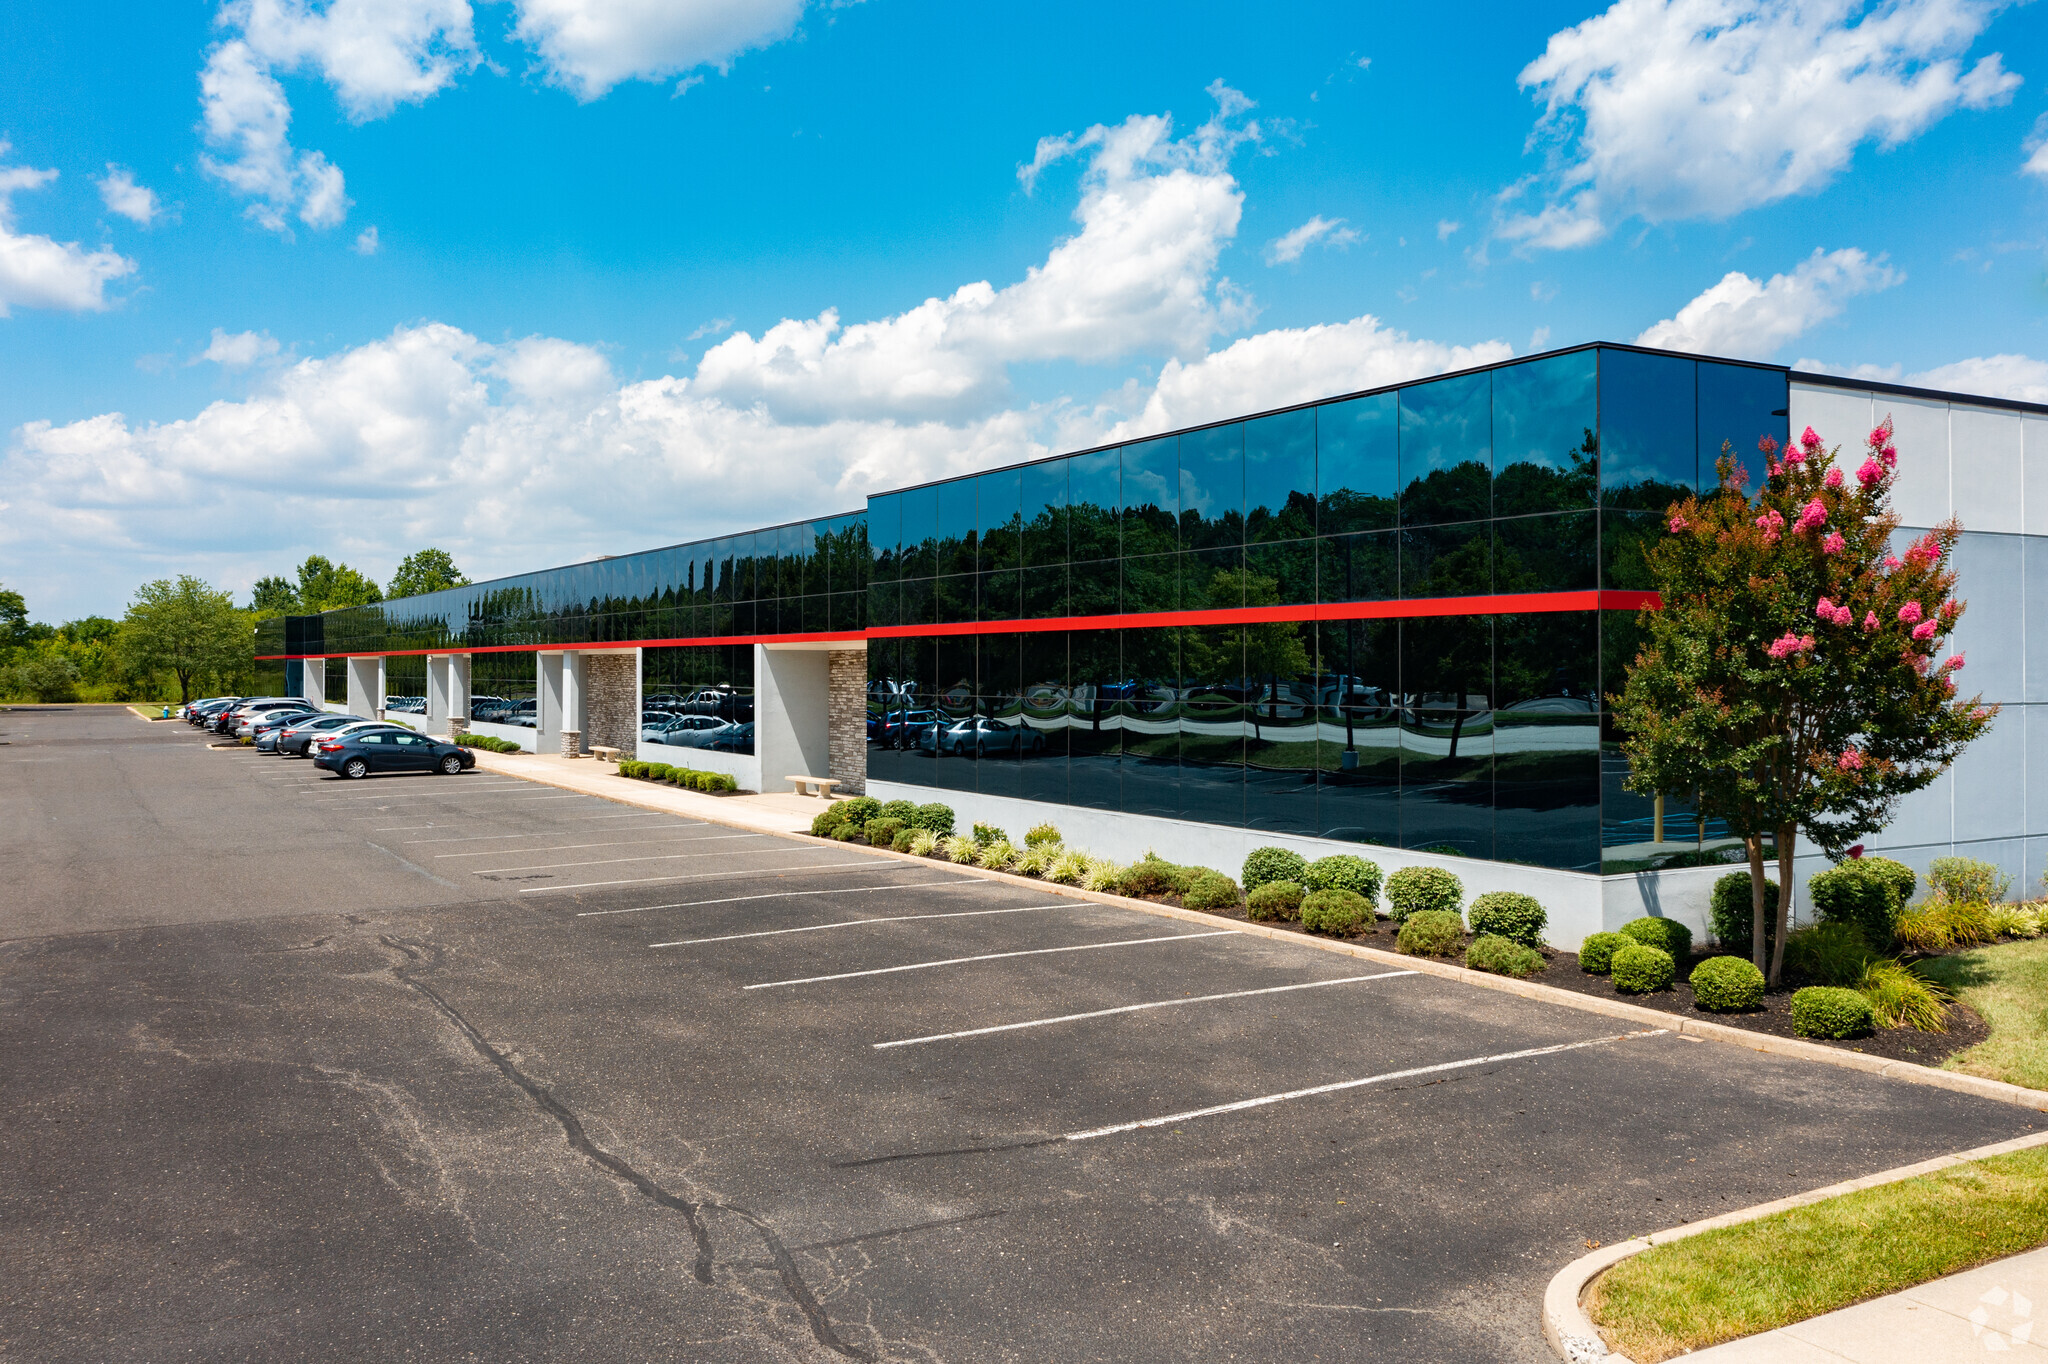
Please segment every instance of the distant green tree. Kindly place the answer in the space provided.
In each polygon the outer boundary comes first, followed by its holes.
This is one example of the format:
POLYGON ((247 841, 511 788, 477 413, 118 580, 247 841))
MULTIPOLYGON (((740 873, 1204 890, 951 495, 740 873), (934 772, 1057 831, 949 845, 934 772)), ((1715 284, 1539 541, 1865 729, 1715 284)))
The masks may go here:
POLYGON ((182 575, 175 581, 158 579, 139 588, 127 612, 119 637, 122 654, 135 671, 143 673, 170 671, 178 678, 181 703, 191 699, 193 680, 202 675, 230 675, 246 668, 251 649, 249 616, 235 609, 229 593, 213 588, 195 576, 182 575))
POLYGON ((382 591, 375 582, 345 564, 337 564, 318 554, 308 557, 298 568, 298 610, 309 614, 342 607, 372 604, 383 600, 382 591))
POLYGON ((260 578, 252 588, 251 609, 260 620, 296 612, 298 608, 298 595, 291 581, 283 577, 274 575, 260 578))
POLYGON ((462 574, 446 551, 430 547, 413 553, 402 560, 394 574, 386 594, 386 599, 398 599, 470 584, 471 580, 462 574))
POLYGON ((0 688, 10 696, 24 697, 39 703, 73 701, 77 699, 78 670, 62 651, 48 651, 25 656, 0 672, 0 688))
POLYGON ((21 593, 0 587, 0 647, 10 647, 24 643, 29 625, 25 600, 21 593))
POLYGON ((90 616, 68 622, 58 628, 58 637, 69 645, 80 645, 101 644, 111 641, 118 635, 120 623, 109 618, 96 616, 90 616))

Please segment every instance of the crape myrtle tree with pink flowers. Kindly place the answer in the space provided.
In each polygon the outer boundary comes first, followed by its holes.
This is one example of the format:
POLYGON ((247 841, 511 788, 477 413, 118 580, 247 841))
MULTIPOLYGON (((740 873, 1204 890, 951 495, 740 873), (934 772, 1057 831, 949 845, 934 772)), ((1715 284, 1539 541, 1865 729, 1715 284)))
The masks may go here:
POLYGON ((1888 505, 1898 461, 1889 418, 1867 438, 1865 459, 1848 477, 1811 427, 1781 452, 1768 436, 1760 444, 1766 474, 1759 488, 1727 445, 1717 463, 1718 489, 1671 505, 1663 534, 1644 551, 1661 606, 1638 617, 1645 641, 1611 704, 1631 768, 1629 788, 1643 794, 1696 798, 1702 813, 1723 818, 1746 847, 1752 884, 1754 962, 1777 984, 1791 915, 1795 842, 1801 830, 1832 858, 1889 821, 1901 796, 1929 785, 1987 727, 1997 708, 1956 696, 1961 655, 1938 659, 1965 606, 1951 595, 1957 578, 1948 561, 1961 526, 1952 519, 1894 553, 1898 519, 1888 505), (1775 928, 1766 924, 1764 839, 1773 839, 1780 887, 1775 928))

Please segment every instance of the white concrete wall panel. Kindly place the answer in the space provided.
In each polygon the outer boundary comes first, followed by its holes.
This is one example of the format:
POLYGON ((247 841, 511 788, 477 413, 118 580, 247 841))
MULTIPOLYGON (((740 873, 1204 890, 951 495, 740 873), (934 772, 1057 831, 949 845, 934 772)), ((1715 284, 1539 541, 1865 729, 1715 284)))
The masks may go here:
MULTIPOLYGON (((1840 445, 1851 472, 1862 460, 1856 453, 1874 424, 1872 394, 1867 391, 1803 385, 1795 377, 1790 387, 1788 429, 1794 441, 1810 425, 1830 447, 1840 445)), ((1745 458, 1753 462, 1757 458, 1752 451, 1742 451, 1745 458)))
POLYGON ((1951 486, 1954 513, 1968 531, 2019 533, 2022 529, 2023 418, 2018 413, 1954 405, 1950 412, 1951 486))
POLYGON ((1883 830, 1873 833, 1865 842, 1875 850, 1948 843, 1954 840, 1953 797, 1953 768, 1924 789, 1901 798, 1893 821, 1883 830))
POLYGON ((2024 816, 2023 830, 2030 835, 2048 835, 2048 708, 2021 706, 2002 711, 1997 723, 2006 727, 2005 741, 2009 743, 2017 741, 2023 749, 2025 763, 2023 792, 2024 816))
POLYGON ((2022 419, 2022 529, 2028 535, 2048 535, 2048 418, 2028 416, 2022 419))
POLYGON ((756 749, 764 779, 779 785, 790 775, 826 776, 829 769, 829 653, 810 649, 787 650, 756 644, 756 749))
POLYGON ((1998 715, 1988 732, 1964 751, 1952 769, 1955 839, 1964 842, 2016 838, 2027 832, 2025 805, 2027 769, 2026 717, 2024 707, 2015 707, 1998 715))
POLYGON ((1956 681, 1962 695, 1981 693, 1986 700, 2004 704, 2026 699, 2025 543, 2019 536, 1964 533, 1959 539, 1954 554, 1958 595, 1968 606, 1949 642, 1949 649, 1964 651, 1967 665, 1956 681))
MULTIPOLYGON (((1951 515, 1949 404, 1880 393, 1874 407, 1879 420, 1890 414, 1894 424, 1894 442, 1899 455, 1898 476, 1893 488, 1892 503, 1903 524, 1914 527, 1932 527, 1951 515)), ((1868 428, 1853 437, 1859 450, 1868 428)), ((1860 461, 1860 455, 1851 462, 1851 472, 1860 461)))

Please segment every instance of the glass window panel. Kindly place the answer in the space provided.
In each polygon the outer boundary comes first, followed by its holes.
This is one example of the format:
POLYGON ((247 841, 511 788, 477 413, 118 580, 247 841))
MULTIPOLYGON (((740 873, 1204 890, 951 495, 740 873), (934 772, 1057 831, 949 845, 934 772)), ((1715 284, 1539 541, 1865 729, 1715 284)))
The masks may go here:
POLYGON ((982 621, 1008 621, 1020 618, 1021 571, 1015 568, 981 574, 977 618, 982 621))
POLYGON ((976 480, 979 535, 978 563, 982 571, 1016 568, 1020 563, 1021 503, 1022 470, 1011 469, 982 475, 976 480))
POLYGON ((810 524, 800 522, 778 528, 776 532, 776 548, 778 563, 777 596, 794 597, 806 594, 810 553, 812 549, 810 524))
POLYGON ((1066 713, 1069 747, 1070 801, 1084 808, 1116 810, 1121 808, 1121 747, 1124 716, 1118 707, 1123 682, 1119 631, 1110 630, 1072 632, 1069 637, 1071 682, 1066 713))
POLYGON ((1327 537, 1318 545, 1317 581, 1320 600, 1329 603, 1392 600, 1399 598, 1399 531, 1382 531, 1327 537))
POLYGON ((929 578, 937 575, 938 517, 938 486, 928 486, 900 493, 902 517, 900 561, 902 578, 929 578))
POLYGON ((804 566, 802 589, 806 595, 818 595, 832 591, 831 572, 835 548, 835 521, 820 521, 809 524, 804 540, 809 550, 804 566))
POLYGON ((1043 619, 1063 617, 1070 614, 1067 589, 1068 569, 1063 563, 1049 566, 1025 568, 1020 574, 1021 586, 1020 619, 1043 619))
POLYGON ((1121 517, 1122 553, 1125 558, 1173 551, 1179 547, 1177 522, 1179 514, 1177 437, 1165 437, 1124 446, 1121 452, 1121 517))
POLYGON ((1316 628, 1309 621, 1251 624, 1244 628, 1247 677, 1251 686, 1245 716, 1248 729, 1245 740, 1246 826, 1271 832, 1316 836, 1320 831, 1316 807, 1318 768, 1322 752, 1318 739, 1316 628))
POLYGON ((973 719, 977 710, 976 641, 972 635, 938 637, 936 641, 937 689, 934 699, 934 722, 920 734, 920 754, 929 760, 922 767, 924 784, 950 790, 974 790, 974 751, 971 745, 960 746, 960 725, 973 719))
POLYGON ((1122 804, 1123 812, 1174 818, 1180 811, 1178 744, 1179 631, 1165 627, 1124 630, 1122 634, 1124 672, 1116 702, 1123 721, 1122 804))
POLYGON ((747 637, 758 633, 757 622, 758 603, 750 601, 734 602, 731 607, 730 624, 728 629, 722 633, 737 637, 747 637))
POLYGON ((904 770, 907 765, 903 754, 909 717, 915 698, 909 681, 902 673, 900 640, 890 639, 869 640, 866 655, 868 673, 866 702, 867 716, 866 774, 869 781, 902 782, 909 780, 904 770))
POLYGON ((1624 590, 1655 590, 1646 558, 1646 551, 1665 533, 1661 512, 1628 512, 1602 511, 1601 516, 1601 588, 1624 590))
MULTIPOLYGON (((1025 750, 1040 740, 1037 731, 1023 723, 1020 635, 992 634, 978 637, 978 683, 975 743, 977 792, 1016 799, 1023 795, 1025 750)), ((1024 830, 1009 831, 1021 844, 1024 830)))
POLYGON ((1401 621, 1403 681, 1406 690, 1401 725, 1401 809, 1403 847, 1485 859, 1493 856, 1491 621, 1485 617, 1438 617, 1401 621))
POLYGON ((1492 381, 1494 458, 1496 470, 1493 493, 1494 516, 1508 516, 1588 508, 1596 502, 1598 466, 1598 352, 1589 348, 1549 358, 1495 369, 1492 381))
POLYGON ((938 571, 940 575, 974 572, 976 564, 976 549, 978 533, 975 478, 963 478, 940 484, 937 489, 938 535, 938 571))
POLYGON ((1429 526, 1402 530, 1399 534, 1401 598, 1405 599, 1482 596, 1492 592, 1492 523, 1480 522, 1459 525, 1429 526))
POLYGON ((1490 374, 1482 373, 1429 382, 1400 389, 1400 517, 1402 526, 1448 523, 1490 516, 1492 475, 1490 374))
POLYGON ((1252 606, 1311 604, 1317 600, 1317 543, 1314 539, 1288 542, 1255 544, 1247 547, 1245 605, 1252 606))
POLYGON ((1599 701, 1597 694, 1598 612, 1503 615, 1495 618, 1495 673, 1499 706, 1494 716, 1495 858, 1583 872, 1599 869, 1600 806, 1599 701))
MULTIPOLYGON (((1046 631, 1018 635, 1021 687, 1020 722, 1032 732, 1022 745, 1022 769, 1017 793, 1021 798, 1060 804, 1068 803, 1068 739, 1071 722, 1068 687, 1068 638, 1064 631, 1046 631)), ((1022 837, 1024 830, 1010 830, 1014 837, 1022 837)), ((1078 842, 1079 829, 1071 832, 1078 842)))
POLYGON ((1182 544, 1191 550, 1242 544, 1244 536, 1245 462, 1245 426, 1242 422, 1185 433, 1179 440, 1179 496, 1182 544))
POLYGON ((1181 556, 1173 553, 1127 558, 1121 561, 1121 612, 1127 614, 1153 612, 1172 612, 1180 609, 1180 577, 1182 570, 1181 556))
MULTIPOLYGON (((1757 447, 1761 438, 1768 435, 1782 447, 1789 439, 1789 380, 1785 370, 1720 364, 1702 361, 1698 365, 1698 477, 1701 488, 1716 487, 1715 463, 1726 443, 1735 457, 1751 468, 1753 477, 1762 470, 1764 460, 1757 447)), ((1850 433, 1852 440, 1863 433, 1850 433)))
POLYGON ((904 580, 901 586, 900 623, 904 625, 929 625, 937 623, 935 579, 904 580))
POLYGON ((1398 394, 1390 392, 1321 405, 1316 409, 1317 445, 1318 531, 1327 534, 1390 528, 1397 523, 1399 424, 1398 394))
POLYGON ((1182 669, 1179 706, 1179 818, 1234 827, 1244 824, 1244 751, 1248 712, 1254 693, 1246 673, 1244 629, 1235 626, 1190 628, 1179 631, 1182 669))
POLYGON ((1063 564, 1068 561, 1067 486, 1069 461, 1061 459, 1026 466, 1021 472, 1022 561, 1027 567, 1063 564))
POLYGON ((1120 502, 1120 452, 1115 448, 1072 457, 1068 462, 1070 559, 1077 562, 1118 558, 1121 552, 1118 522, 1120 502))
POLYGON ((1245 423, 1245 469, 1246 539, 1251 542, 1296 540, 1316 535, 1316 408, 1307 408, 1275 414, 1245 423))
POLYGON ((1551 516, 1523 517, 1494 521, 1495 540, 1493 573, 1494 593, 1556 592, 1590 590, 1598 586, 1598 514, 1590 510, 1551 516))
POLYGON ((1068 574, 1068 589, 1071 614, 1077 616, 1101 616, 1118 614, 1121 608, 1119 561, 1113 559, 1072 564, 1068 574))
POLYGON ((935 587, 937 622, 941 624, 970 623, 976 620, 977 574, 954 574, 937 579, 935 587))
POLYGON ((1400 688, 1398 622, 1386 620, 1327 622, 1319 629, 1319 672, 1315 680, 1319 771, 1317 815, 1322 837, 1400 847, 1400 688))
POLYGON ((1603 505, 1660 510, 1694 490, 1698 469, 1698 424, 1696 418, 1696 362, 1686 358, 1602 349, 1600 399, 1603 505))
POLYGON ((1186 552, 1181 556, 1182 566, 1181 610, 1190 611, 1238 609, 1245 605, 1245 586, 1242 548, 1225 548, 1186 552))
MULTIPOLYGON (((829 594, 828 629, 837 632, 864 630, 871 624, 868 614, 869 597, 866 592, 842 592, 829 594)), ((900 591, 900 585, 887 585, 900 591)))

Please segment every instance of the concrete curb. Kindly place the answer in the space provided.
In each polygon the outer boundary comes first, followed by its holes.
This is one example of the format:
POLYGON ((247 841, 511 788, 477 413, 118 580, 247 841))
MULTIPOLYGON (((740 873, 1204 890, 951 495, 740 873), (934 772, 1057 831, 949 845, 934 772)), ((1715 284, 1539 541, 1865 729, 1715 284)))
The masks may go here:
MULTIPOLYGON (((1405 955, 1335 939, 1317 937, 1259 924, 1220 919, 1215 915, 949 862, 936 863, 984 879, 1029 887, 1043 892, 1211 926, 1223 921, 1239 931, 1406 969, 1483 989, 1664 1029, 1678 1034, 1966 1094, 2048 1113, 2048 1093, 1994 1080, 1759 1033, 1687 1015, 1669 1013, 1458 966, 1437 959, 1405 955)), ((672 813, 686 813, 709 822, 761 832, 765 826, 736 820, 737 811, 720 811, 717 798, 662 787, 666 801, 637 800, 629 791, 616 794, 507 768, 494 768, 506 774, 594 794, 625 804, 672 813)), ((933 859, 788 831, 786 836, 888 859, 933 866, 933 859)), ((621 786, 644 785, 631 778, 620 778, 621 786)), ((479 768, 484 767, 487 754, 479 751, 479 768)))
POLYGON ((1961 1164, 2048 1144, 2048 1131, 1888 1170, 1600 1248, 1572 1262, 1554 1276, 1546 1290, 1543 1303, 1543 1327, 1546 1340, 1560 1359, 1575 1364, 1606 1360, 1606 1364, 1633 1364, 1628 1357, 1609 1349, 1581 1303, 1585 1291, 1600 1273, 1649 1248, 1855 1192, 1924 1175, 1961 1164))

